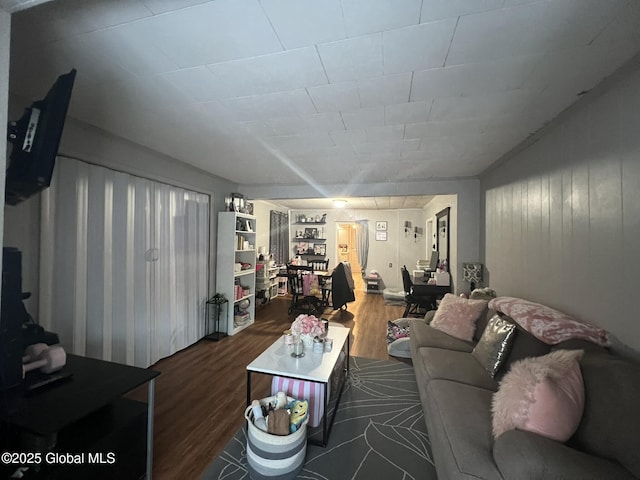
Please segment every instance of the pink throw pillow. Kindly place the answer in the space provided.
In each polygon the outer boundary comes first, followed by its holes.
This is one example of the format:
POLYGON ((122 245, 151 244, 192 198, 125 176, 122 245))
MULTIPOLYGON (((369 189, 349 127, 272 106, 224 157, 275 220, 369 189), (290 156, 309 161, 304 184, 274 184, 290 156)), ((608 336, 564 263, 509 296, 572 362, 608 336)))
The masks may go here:
POLYGON ((444 297, 437 309, 433 319, 429 325, 452 336, 464 340, 471 341, 475 332, 476 324, 477 320, 487 307, 487 301, 483 300, 472 300, 456 296, 448 293, 444 297))
POLYGON ((493 432, 495 439, 507 430, 518 429, 532 432, 562 442, 567 441, 576 431, 583 415, 585 399, 584 386, 579 361, 583 354, 583 350, 559 350, 540 357, 531 357, 516 362, 502 380, 498 390, 493 397, 493 432))

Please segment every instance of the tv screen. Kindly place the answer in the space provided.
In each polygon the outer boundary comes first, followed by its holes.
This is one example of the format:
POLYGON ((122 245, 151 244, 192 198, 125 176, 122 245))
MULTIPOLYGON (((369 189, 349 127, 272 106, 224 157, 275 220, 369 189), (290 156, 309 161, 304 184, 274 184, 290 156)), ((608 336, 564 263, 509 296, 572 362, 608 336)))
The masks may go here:
POLYGON ((6 172, 6 181, 5 202, 10 205, 15 205, 46 188, 50 185, 51 179, 76 74, 76 70, 72 69, 69 73, 59 76, 44 99, 32 103, 31 107, 25 109, 23 116, 17 121, 10 123, 8 129, 8 141, 12 144, 12 148, 6 172))

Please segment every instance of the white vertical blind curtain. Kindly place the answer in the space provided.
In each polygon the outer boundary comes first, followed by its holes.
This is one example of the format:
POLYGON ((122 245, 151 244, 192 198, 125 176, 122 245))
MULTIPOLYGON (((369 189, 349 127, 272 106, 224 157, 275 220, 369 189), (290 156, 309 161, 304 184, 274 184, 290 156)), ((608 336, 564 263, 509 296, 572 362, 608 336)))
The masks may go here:
POLYGON ((356 233, 356 238, 358 258, 361 268, 361 273, 365 277, 367 268, 368 261, 369 241, 369 237, 368 220, 359 220, 356 222, 359 226, 356 233))
POLYGON ((146 367, 199 340, 204 334, 204 310, 208 289, 209 231, 209 196, 66 158, 58 158, 51 187, 42 194, 40 313, 42 325, 58 334, 65 349, 73 353, 142 367, 146 367))

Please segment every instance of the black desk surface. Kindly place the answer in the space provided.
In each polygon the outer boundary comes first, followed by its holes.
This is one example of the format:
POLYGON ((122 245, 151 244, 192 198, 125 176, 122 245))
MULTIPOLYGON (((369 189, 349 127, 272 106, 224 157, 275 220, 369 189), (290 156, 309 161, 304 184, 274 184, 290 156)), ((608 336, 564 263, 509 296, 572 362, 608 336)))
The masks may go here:
POLYGON ((427 283, 428 279, 425 277, 424 279, 420 277, 414 277, 413 293, 417 295, 443 295, 452 291, 451 285, 446 285, 448 286, 429 284, 427 283))
POLYGON ((24 396, 20 387, 7 392, 0 393, 0 419, 18 427, 43 435, 59 432, 68 425, 107 405, 137 387, 150 381, 161 373, 157 371, 68 354, 64 370, 73 373, 71 379, 28 396, 24 396))

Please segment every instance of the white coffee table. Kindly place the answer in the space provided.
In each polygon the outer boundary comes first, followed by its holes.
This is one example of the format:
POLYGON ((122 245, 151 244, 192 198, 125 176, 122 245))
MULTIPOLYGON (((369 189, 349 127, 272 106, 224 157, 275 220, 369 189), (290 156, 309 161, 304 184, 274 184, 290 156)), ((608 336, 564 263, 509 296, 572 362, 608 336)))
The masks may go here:
MULTIPOLYGON (((349 369, 349 352, 350 342, 349 337, 350 329, 337 324, 330 323, 327 337, 333 339, 333 347, 331 352, 315 353, 311 347, 305 348, 305 355, 300 358, 291 357, 292 347, 284 344, 283 337, 278 338, 275 342, 246 367, 247 371, 247 404, 251 404, 251 376, 253 372, 315 382, 324 384, 324 411, 322 420, 323 426, 323 435, 321 445, 326 446, 349 369), (346 348, 345 372, 339 385, 335 407, 329 424, 327 424, 327 416, 329 408, 329 381, 340 356, 340 352, 346 348)), ((310 443, 315 443, 311 438, 310 443)))

